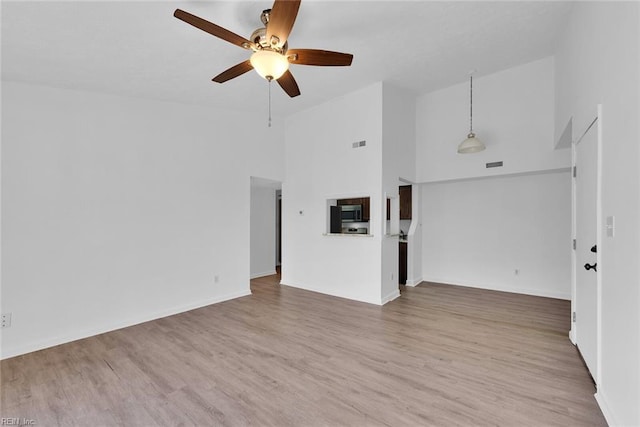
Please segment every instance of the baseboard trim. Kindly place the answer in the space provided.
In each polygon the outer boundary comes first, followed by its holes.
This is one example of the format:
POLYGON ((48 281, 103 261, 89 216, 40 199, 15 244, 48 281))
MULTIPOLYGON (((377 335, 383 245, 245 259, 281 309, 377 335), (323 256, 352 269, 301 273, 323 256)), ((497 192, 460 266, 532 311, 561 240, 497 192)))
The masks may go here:
POLYGON ((394 300, 400 296, 400 293, 398 289, 396 289, 382 298, 381 303, 381 305, 384 305, 394 300))
POLYGON ((241 291, 214 297, 209 299, 197 301, 168 309, 162 310, 139 317, 133 317, 123 321, 115 322, 109 325, 77 331, 72 333, 25 344, 17 347, 8 349, 3 346, 0 360, 6 359, 56 346, 102 334, 154 320, 170 316, 203 307, 214 304, 246 296, 251 295, 250 289, 246 289, 241 291))
POLYGON ((371 300, 363 298, 357 298, 353 296, 344 294, 334 290, 330 289, 318 289, 311 286, 289 282, 285 283, 285 281, 281 280, 280 285, 300 289, 317 293, 350 300, 355 301, 381 306, 382 305, 381 300, 371 300))
POLYGON ((599 389, 598 391, 594 396, 599 406, 608 425, 613 426, 621 425, 616 421, 610 406, 607 402, 607 400, 603 394, 599 389))
POLYGON ((250 277, 250 279, 255 279, 257 278, 269 276, 277 274, 276 270, 274 269, 275 270, 265 272, 252 274, 250 277))
POLYGON ((552 292, 546 291, 545 290, 531 289, 511 288, 496 286, 488 286, 480 284, 466 283, 454 279, 432 278, 423 278, 423 282, 430 282, 442 284, 475 288, 512 293, 534 296, 567 300, 571 300, 571 293, 552 292))
POLYGON ((417 278, 419 279, 407 279, 406 283, 405 285, 407 286, 414 287, 420 284, 423 280, 422 278, 417 278))

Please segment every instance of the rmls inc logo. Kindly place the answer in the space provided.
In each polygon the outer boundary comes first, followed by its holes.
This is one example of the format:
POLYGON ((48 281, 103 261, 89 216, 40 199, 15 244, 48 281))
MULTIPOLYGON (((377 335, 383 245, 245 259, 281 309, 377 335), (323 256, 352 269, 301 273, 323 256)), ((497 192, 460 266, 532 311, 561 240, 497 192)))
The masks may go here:
POLYGON ((0 426, 32 426, 36 425, 36 421, 34 419, 14 417, 10 418, 11 417, 2 417, 0 420, 0 426))

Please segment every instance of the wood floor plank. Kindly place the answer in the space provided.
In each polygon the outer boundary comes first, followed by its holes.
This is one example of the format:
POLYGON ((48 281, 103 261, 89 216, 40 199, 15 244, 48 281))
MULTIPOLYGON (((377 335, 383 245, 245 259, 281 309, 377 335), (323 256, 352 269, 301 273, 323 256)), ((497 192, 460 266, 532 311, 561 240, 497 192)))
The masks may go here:
POLYGON ((506 426, 602 426, 607 425, 593 397, 594 386, 573 345, 568 341, 570 303, 566 301, 430 283, 413 288, 402 287, 402 296, 383 307, 351 301, 279 285, 279 275, 252 280, 252 295, 2 361, 0 365, 2 416, 34 419, 40 425, 136 425, 312 426, 343 425, 394 426, 493 425, 506 426))

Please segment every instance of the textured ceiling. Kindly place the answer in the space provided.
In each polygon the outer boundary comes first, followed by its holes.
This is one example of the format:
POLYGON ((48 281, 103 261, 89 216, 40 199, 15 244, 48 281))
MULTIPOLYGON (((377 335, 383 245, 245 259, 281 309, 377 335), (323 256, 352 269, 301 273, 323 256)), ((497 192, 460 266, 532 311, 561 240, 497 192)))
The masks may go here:
MULTIPOLYGON (((174 18, 173 11, 178 7, 247 37, 260 25, 259 15, 262 10, 271 7, 272 1, 216 1, 198 2, 186 0, 179 2, 120 1, 108 2, 71 1, 67 2, 2 2, 2 79, 50 86, 212 106, 244 111, 265 112, 269 85, 253 71, 221 85, 211 82, 211 78, 227 68, 248 58, 249 52, 214 37, 174 18)), ((272 88, 274 114, 288 114, 380 81, 385 81, 420 94, 466 81, 470 70, 476 69, 478 77, 553 54, 556 41, 571 10, 571 2, 543 1, 489 2, 433 1, 302 1, 297 21, 289 38, 289 47, 334 50, 355 54, 352 67, 314 67, 295 65, 291 68, 303 95, 290 99, 275 83, 272 88)))

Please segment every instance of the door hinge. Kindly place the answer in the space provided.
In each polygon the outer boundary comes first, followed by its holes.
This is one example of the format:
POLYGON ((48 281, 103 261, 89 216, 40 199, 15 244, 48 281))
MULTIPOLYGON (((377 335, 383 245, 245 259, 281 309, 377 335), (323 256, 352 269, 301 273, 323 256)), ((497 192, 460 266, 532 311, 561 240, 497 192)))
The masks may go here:
POLYGON ((573 166, 573 177, 576 178, 577 174, 577 166, 573 166))
POLYGON ((572 246, 574 251, 575 249, 576 251, 576 246, 577 244, 576 239, 573 239, 572 246))
POLYGON ((575 324, 577 316, 575 310, 572 314, 572 320, 575 324))

